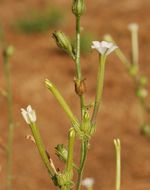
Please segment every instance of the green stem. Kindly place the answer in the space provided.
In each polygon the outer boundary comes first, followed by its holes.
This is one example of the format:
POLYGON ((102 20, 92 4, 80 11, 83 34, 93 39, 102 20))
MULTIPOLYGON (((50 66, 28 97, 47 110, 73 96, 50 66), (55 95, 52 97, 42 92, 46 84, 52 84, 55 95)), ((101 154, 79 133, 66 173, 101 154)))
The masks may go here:
POLYGON ((41 136, 38 128, 35 123, 31 123, 30 126, 33 136, 35 140, 36 145, 38 149, 39 153, 44 164, 47 169, 48 172, 51 178, 54 177, 55 173, 56 174, 55 170, 52 166, 47 154, 46 151, 45 147, 41 138, 41 136))
POLYGON ((119 139, 115 139, 114 142, 116 154, 116 190, 120 190, 121 178, 121 149, 120 140, 119 139))
POLYGON ((76 190, 80 190, 82 178, 85 164, 86 159, 88 150, 88 141, 86 141, 82 140, 81 151, 80 168, 79 166, 78 176, 76 188, 76 190))
POLYGON ((11 190, 12 188, 12 166, 13 162, 12 159, 13 139, 13 133, 14 129, 13 118, 13 113, 12 106, 13 108, 12 92, 11 85, 10 70, 9 59, 7 55, 4 55, 4 71, 6 83, 7 93, 7 100, 8 116, 8 134, 7 151, 7 190, 11 190))
POLYGON ((95 126, 96 122, 96 118, 99 110, 102 98, 103 89, 104 81, 104 77, 105 65, 106 57, 105 55, 101 55, 99 59, 100 61, 98 71, 97 87, 95 100, 93 113, 92 115, 91 122, 92 126, 95 126))
POLYGON ((80 18, 78 15, 76 18, 76 60, 75 58, 76 64, 76 75, 77 79, 81 80, 82 77, 81 73, 80 58, 80 18))
MULTIPOLYGON (((77 80, 81 81, 82 79, 81 67, 80 62, 80 42, 81 44, 80 39, 81 41, 80 32, 80 16, 76 16, 76 57, 75 61, 76 65, 76 76, 77 80)), ((84 107, 84 98, 82 94, 80 97, 81 116, 81 120, 82 120, 84 109, 83 111, 84 107)))

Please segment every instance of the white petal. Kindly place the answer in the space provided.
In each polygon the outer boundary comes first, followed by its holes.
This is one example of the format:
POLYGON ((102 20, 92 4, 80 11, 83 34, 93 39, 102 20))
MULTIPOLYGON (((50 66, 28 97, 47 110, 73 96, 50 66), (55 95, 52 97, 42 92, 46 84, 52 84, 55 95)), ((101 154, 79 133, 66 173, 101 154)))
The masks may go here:
POLYGON ((109 48, 113 45, 113 43, 105 41, 103 41, 101 42, 102 46, 102 47, 109 48))
POLYGON ((104 55, 104 54, 108 55, 117 48, 119 48, 117 46, 110 42, 104 41, 100 42, 96 41, 93 41, 92 44, 91 48, 96 49, 100 54, 104 55))
POLYGON ((27 124, 30 124, 30 122, 27 111, 25 109, 21 108, 21 113, 23 117, 27 124))
POLYGON ((30 117, 31 122, 35 122, 36 120, 36 114, 34 110, 32 110, 32 113, 28 113, 29 115, 29 119, 30 117))
POLYGON ((27 112, 32 112, 32 108, 31 105, 28 105, 27 108, 27 112))
POLYGON ((101 55, 105 54, 106 50, 107 52, 107 47, 102 47, 101 45, 98 49, 99 53, 103 54, 101 55))
POLYGON ((93 41, 92 44, 91 48, 96 49, 99 47, 100 43, 101 42, 95 41, 93 41))
POLYGON ((26 110, 22 108, 21 111, 22 114, 27 124, 31 124, 32 121, 32 123, 36 122, 36 115, 35 110, 32 109, 31 105, 27 106, 27 109, 26 110))
POLYGON ((88 187, 92 187, 94 183, 94 179, 92 178, 86 178, 82 181, 82 185, 88 188, 88 187))
POLYGON ((117 46, 112 44, 112 47, 109 48, 106 54, 107 55, 108 55, 116 49, 119 47, 117 46))
POLYGON ((136 23, 131 23, 128 25, 128 29, 131 31, 136 30, 136 32, 139 28, 139 25, 136 23))

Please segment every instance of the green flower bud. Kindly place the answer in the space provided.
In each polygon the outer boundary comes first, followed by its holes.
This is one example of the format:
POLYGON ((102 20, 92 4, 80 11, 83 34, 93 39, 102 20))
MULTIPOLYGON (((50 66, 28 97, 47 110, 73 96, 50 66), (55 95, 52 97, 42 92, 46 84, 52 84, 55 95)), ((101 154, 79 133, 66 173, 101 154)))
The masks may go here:
POLYGON ((136 92, 136 96, 140 97, 141 98, 146 98, 146 97, 148 94, 147 90, 144 88, 139 88, 136 92))
POLYGON ((10 45, 4 49, 3 54, 4 56, 9 58, 10 57, 13 55, 14 51, 14 47, 11 45, 10 45))
POLYGON ((148 124, 142 124, 141 127, 141 131, 140 129, 141 134, 145 135, 150 136, 150 125, 148 124))
POLYGON ((136 76, 138 72, 138 67, 135 65, 131 65, 131 67, 129 69, 129 74, 132 76, 136 76))
POLYGON ((85 110, 83 116, 82 126, 82 130, 87 134, 89 133, 90 127, 90 116, 87 110, 85 110))
POLYGON ((55 31, 52 35, 53 38, 55 39, 57 46, 63 50, 74 59, 75 59, 75 56, 73 47, 69 39, 63 32, 59 31, 55 31))
POLYGON ((81 16, 85 11, 85 2, 84 1, 86 0, 73 0, 72 10, 73 14, 77 16, 81 16))
POLYGON ((59 158, 61 160, 65 162, 67 161, 68 153, 68 152, 64 146, 63 144, 60 144, 55 147, 56 153, 56 154, 59 158))
POLYGON ((140 82, 139 80, 141 86, 143 86, 147 85, 148 81, 147 77, 145 76, 141 76, 140 78, 140 82))

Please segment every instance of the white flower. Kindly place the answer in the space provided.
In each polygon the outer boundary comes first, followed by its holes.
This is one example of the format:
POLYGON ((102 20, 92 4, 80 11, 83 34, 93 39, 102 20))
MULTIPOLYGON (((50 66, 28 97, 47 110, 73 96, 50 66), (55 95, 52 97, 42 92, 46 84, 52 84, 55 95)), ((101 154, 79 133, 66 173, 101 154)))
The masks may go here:
POLYGON ((26 109, 21 108, 21 113, 23 117, 27 124, 30 124, 35 122, 36 120, 36 115, 35 110, 32 109, 31 105, 28 105, 26 109))
POLYGON ((94 183, 94 179, 92 178, 88 178, 90 177, 86 178, 82 181, 82 185, 86 187, 87 188, 92 187, 94 183))
POLYGON ((131 31, 137 31, 139 29, 139 25, 136 23, 131 23, 128 25, 128 29, 131 31))
POLYGON ((119 47, 110 42, 103 41, 101 42, 97 41, 93 41, 92 44, 91 48, 94 49, 96 49, 100 54, 105 55, 103 54, 108 55, 117 48, 119 47))

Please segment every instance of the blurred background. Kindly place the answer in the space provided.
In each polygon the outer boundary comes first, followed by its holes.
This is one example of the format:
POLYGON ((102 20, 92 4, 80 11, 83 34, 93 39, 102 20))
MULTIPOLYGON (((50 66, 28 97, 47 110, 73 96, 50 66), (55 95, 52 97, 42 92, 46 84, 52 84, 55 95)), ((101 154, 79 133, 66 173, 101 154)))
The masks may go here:
MULTIPOLYGON (((14 46, 15 52, 11 60, 11 75, 13 87, 13 108, 15 121, 16 125, 14 133, 13 158, 13 174, 14 172, 13 184, 14 190, 41 190, 54 189, 37 151, 35 146, 31 142, 26 140, 25 136, 31 133, 20 113, 20 109, 30 104, 36 110, 37 116, 37 121, 45 144, 52 158, 58 167, 62 167, 55 154, 54 147, 58 144, 67 143, 67 131, 70 126, 69 122, 63 111, 57 103, 55 99, 44 86, 44 79, 47 78, 54 82, 69 104, 72 108, 74 113, 79 116, 79 105, 78 98, 74 92, 74 86, 73 79, 75 75, 74 64, 71 59, 59 50, 56 46, 51 36, 52 32, 57 29, 64 31, 70 38, 73 43, 75 34, 75 19, 71 12, 71 1, 63 0, 0 0, 0 24, 4 31, 6 42, 14 46)), ((93 177, 95 180, 95 190, 102 189, 109 190, 115 188, 115 153, 113 143, 113 139, 119 137, 122 143, 122 190, 128 189, 137 190, 146 190, 150 189, 150 138, 142 136, 139 131, 139 123, 137 99, 134 94, 134 85, 124 66, 118 59, 114 53, 107 59, 102 109, 98 116, 97 131, 91 142, 84 177, 93 177)), ((83 70, 83 75, 86 79, 87 89, 86 98, 89 103, 93 101, 96 88, 96 80, 98 61, 98 57, 95 51, 91 52, 90 47, 92 40, 101 40, 106 33, 110 33, 114 38, 119 46, 130 59, 131 53, 130 34, 127 27, 129 23, 134 22, 138 23, 140 27, 139 33, 140 41, 140 69, 148 78, 150 74, 150 58, 149 54, 150 48, 150 37, 149 33, 150 27, 150 0, 124 0, 120 1, 112 0, 86 0, 87 5, 86 12, 82 19, 81 62, 83 70)), ((7 109, 5 97, 0 96, 0 136, 5 144, 7 141, 7 109)), ((6 164, 6 154, 0 149, 0 190, 5 190, 6 164)), ((0 52, 0 87, 5 89, 5 83, 2 64, 2 52, 0 52)), ((79 152, 76 150, 76 158, 78 159, 79 152)))

